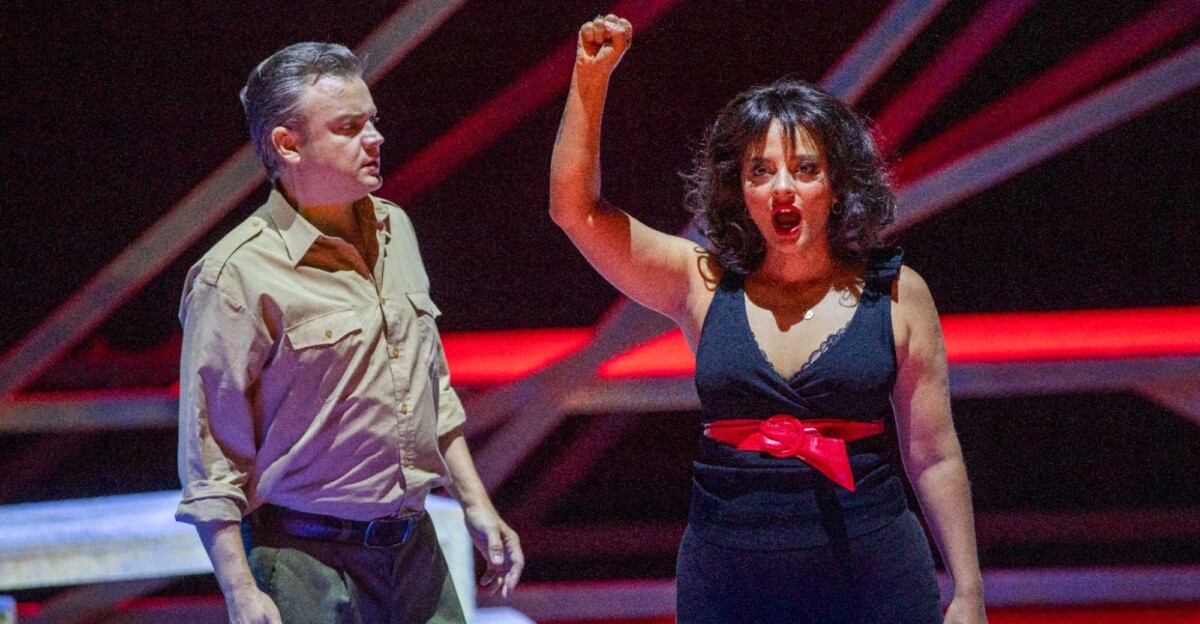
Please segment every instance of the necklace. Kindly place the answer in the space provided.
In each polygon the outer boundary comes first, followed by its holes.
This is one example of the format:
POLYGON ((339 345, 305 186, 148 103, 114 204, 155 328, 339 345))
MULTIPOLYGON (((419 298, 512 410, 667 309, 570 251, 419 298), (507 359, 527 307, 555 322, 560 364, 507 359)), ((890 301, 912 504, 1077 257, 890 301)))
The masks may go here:
MULTIPOLYGON (((816 301, 806 308, 802 315, 802 320, 807 321, 812 320, 815 316, 815 309, 824 299, 833 287, 836 280, 836 272, 830 279, 829 283, 816 300, 816 301)), ((773 286, 767 287, 780 292, 786 293, 786 289, 778 282, 774 282, 773 286)), ((768 281, 769 285, 772 282, 768 281)))
POLYGON ((821 294, 819 298, 803 313, 803 320, 808 321, 815 317, 815 309, 824 299, 833 288, 836 280, 836 273, 830 280, 825 290, 821 294))

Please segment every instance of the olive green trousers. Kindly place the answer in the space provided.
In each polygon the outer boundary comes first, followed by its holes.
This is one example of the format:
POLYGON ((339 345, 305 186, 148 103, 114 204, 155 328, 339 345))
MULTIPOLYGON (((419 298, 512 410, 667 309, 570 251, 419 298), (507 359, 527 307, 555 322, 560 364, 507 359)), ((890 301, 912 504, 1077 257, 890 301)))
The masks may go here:
POLYGON ((372 548, 348 542, 316 540, 278 534, 266 534, 250 528, 247 536, 250 566, 259 588, 271 597, 279 608, 284 624, 434 624, 465 623, 465 618, 431 520, 426 513, 406 543, 390 548, 372 548))

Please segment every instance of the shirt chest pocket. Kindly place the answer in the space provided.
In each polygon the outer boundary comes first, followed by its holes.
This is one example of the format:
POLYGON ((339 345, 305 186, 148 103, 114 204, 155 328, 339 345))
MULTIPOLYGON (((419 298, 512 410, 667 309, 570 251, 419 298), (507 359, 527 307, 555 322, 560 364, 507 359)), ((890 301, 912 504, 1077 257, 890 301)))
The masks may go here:
POLYGON ((425 317, 431 322, 441 315, 441 311, 432 300, 426 292, 415 291, 405 293, 408 299, 419 317, 425 317))
POLYGON ((286 333, 291 349, 282 353, 280 363, 287 362, 287 377, 292 385, 289 393, 292 399, 303 405, 319 405, 348 396, 362 375, 363 363, 370 353, 363 342, 363 323, 354 309, 342 309, 309 318, 287 329, 286 333))
POLYGON ((300 322, 286 330, 287 335, 293 349, 297 351, 302 351, 310 348, 332 346, 349 336, 362 333, 363 329, 362 323, 354 309, 344 309, 318 315, 300 322))
POLYGON ((433 370, 436 365, 436 346, 439 339, 436 324, 436 318, 442 313, 426 292, 418 291, 405 292, 407 300, 411 306, 413 318, 409 327, 409 344, 413 349, 412 353, 418 357, 417 365, 433 370))

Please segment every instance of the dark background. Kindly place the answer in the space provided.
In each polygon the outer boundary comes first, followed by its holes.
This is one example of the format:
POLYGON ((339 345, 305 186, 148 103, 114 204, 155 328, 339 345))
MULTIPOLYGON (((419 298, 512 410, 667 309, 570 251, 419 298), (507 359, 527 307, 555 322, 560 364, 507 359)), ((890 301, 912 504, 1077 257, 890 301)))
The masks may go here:
MULTIPOLYGON (((369 2, 7 3, 0 9, 0 188, 4 189, 0 292, 0 350, 9 348, 248 140, 237 93, 252 66, 278 48, 303 39, 357 44, 397 7, 392 2, 369 2)), ((925 276, 943 313, 1117 308, 1200 304, 1200 215, 1195 198, 1200 190, 1200 91, 1194 89, 909 229, 902 237, 907 262, 925 276)), ((683 1, 637 35, 611 86, 604 141, 604 195, 643 221, 671 232, 685 227, 680 174, 718 108, 740 90, 787 74, 818 82, 887 4, 882 2, 776 2, 683 1)), ((592 270, 547 217, 548 166, 563 97, 557 97, 423 195, 408 202, 446 331, 592 326, 617 294, 592 270)), ((1127 509, 1200 505, 1200 428, 1133 395, 1071 395, 954 401, 980 510, 1127 509)), ((466 5, 372 89, 382 115, 384 169, 391 172, 569 39, 583 20, 608 10, 609 2, 472 2, 466 5)), ((896 158, 1145 12, 1153 2, 1038 2, 897 150, 896 158)), ((582 488, 558 506, 558 520, 625 515, 683 521, 693 426, 686 414, 646 417, 582 488), (670 451, 639 446, 642 435, 676 440, 670 451)), ((71 433, 70 449, 47 477, 3 495, 12 502, 174 488, 174 432, 71 433)), ((266 197, 262 187, 119 310, 66 359, 99 348, 134 355, 176 340, 179 291, 186 268, 266 197)), ((967 22, 982 3, 952 0, 858 103, 861 113, 876 115, 967 22)), ((1019 545, 984 553, 986 565, 1200 560, 1195 543, 1137 543, 1023 551, 1019 545)), ((1200 40, 1195 25, 1134 65, 1135 69, 1200 40)), ((43 435, 0 436, 0 460, 18 456, 43 435)), ((598 573, 534 564, 531 579, 598 573)), ((670 574, 666 560, 612 574, 670 574)), ((543 456, 571 440, 573 420, 547 442, 543 456)), ((46 376, 33 388, 83 386, 46 376)), ((144 386, 146 379, 129 378, 117 385, 144 386)))

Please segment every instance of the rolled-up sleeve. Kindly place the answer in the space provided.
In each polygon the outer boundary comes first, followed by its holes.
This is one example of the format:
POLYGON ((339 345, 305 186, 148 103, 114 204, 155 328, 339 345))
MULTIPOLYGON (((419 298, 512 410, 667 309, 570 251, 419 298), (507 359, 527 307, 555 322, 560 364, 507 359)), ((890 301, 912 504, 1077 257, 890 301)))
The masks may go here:
POLYGON ((465 421, 465 411, 457 394, 451 385, 448 363, 440 339, 436 345, 439 389, 438 387, 437 433, 440 444, 444 444, 446 435, 464 426, 465 421))
POLYGON ((212 521, 241 521, 247 506, 246 488, 256 454, 255 426, 258 407, 253 392, 272 343, 265 325, 245 304, 235 289, 224 288, 205 278, 202 265, 198 265, 189 277, 184 293, 180 314, 183 331, 180 378, 178 467, 183 490, 182 500, 176 511, 176 520, 191 524, 212 521))

